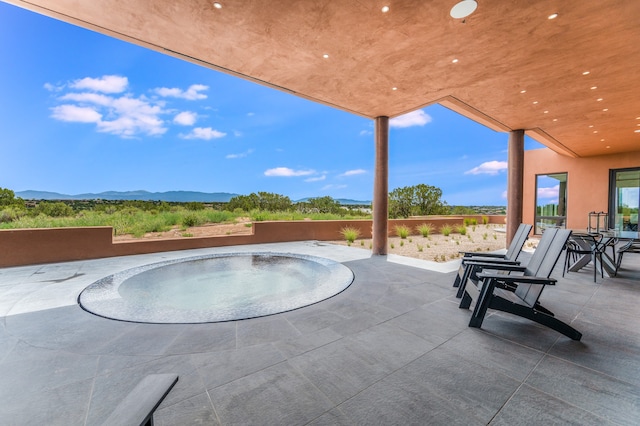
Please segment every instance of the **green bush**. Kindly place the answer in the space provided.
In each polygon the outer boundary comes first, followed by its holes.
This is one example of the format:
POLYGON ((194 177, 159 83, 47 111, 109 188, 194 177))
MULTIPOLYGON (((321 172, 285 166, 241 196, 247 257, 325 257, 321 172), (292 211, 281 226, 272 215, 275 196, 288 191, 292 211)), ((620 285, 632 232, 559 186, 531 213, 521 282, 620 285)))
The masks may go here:
POLYGON ((452 227, 448 225, 443 225, 442 227, 441 225, 440 232, 445 236, 449 236, 452 231, 452 227))
POLYGON ((456 227, 456 232, 460 233, 461 235, 465 235, 467 234, 467 230, 466 226, 462 225, 456 227))
POLYGON ((482 216, 482 222, 485 226, 486 225, 489 223, 489 218, 486 216, 482 216))
POLYGON ((434 228, 432 224, 424 223, 419 225, 416 229, 423 237, 427 237, 433 232, 434 228))
POLYGON ((341 229, 340 234, 345 238, 348 243, 352 243, 359 237, 360 233, 360 231, 356 228, 350 227, 346 227, 341 229))
POLYGON ((407 226, 403 225, 399 225, 395 227, 396 235, 402 239, 406 239, 409 235, 410 233, 410 229, 407 226))

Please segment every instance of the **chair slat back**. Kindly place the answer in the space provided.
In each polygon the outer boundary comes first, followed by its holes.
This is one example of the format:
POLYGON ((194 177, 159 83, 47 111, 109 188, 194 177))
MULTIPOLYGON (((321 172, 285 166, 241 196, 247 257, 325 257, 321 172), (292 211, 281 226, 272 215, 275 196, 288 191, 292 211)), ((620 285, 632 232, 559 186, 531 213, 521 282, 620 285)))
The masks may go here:
MULTIPOLYGON (((561 229, 557 229, 553 236, 548 249, 542 260, 535 276, 549 278, 571 234, 571 230, 561 229)), ((544 285, 525 284, 519 283, 514 293, 519 297, 527 304, 533 307, 538 300, 544 288, 544 285)), ((549 231, 545 231, 543 236, 549 231)))
POLYGON ((510 260, 516 260, 521 251, 524 244, 528 238, 529 234, 531 230, 532 226, 527 224, 521 223, 518 228, 505 255, 505 259, 510 260))
POLYGON ((530 259, 527 265, 526 269, 524 273, 525 276, 537 276, 538 269, 539 269, 550 247, 552 242, 557 234, 558 230, 557 228, 547 228, 543 233, 541 238, 538 244, 536 249, 530 259))

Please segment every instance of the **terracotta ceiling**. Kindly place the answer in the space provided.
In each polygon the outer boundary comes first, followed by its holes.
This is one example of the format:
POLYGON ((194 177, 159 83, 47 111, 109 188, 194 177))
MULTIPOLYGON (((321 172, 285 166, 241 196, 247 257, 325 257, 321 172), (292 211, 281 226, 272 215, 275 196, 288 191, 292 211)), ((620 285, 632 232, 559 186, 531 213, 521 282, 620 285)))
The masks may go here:
POLYGON ((464 21, 448 15, 456 0, 220 0, 221 9, 210 0, 7 0, 13 4, 140 45, 367 117, 396 116, 437 102, 499 131, 525 129, 528 135, 563 154, 580 157, 640 150, 640 0, 478 0, 478 9, 464 21), (559 14, 556 19, 547 19, 553 13, 559 14))

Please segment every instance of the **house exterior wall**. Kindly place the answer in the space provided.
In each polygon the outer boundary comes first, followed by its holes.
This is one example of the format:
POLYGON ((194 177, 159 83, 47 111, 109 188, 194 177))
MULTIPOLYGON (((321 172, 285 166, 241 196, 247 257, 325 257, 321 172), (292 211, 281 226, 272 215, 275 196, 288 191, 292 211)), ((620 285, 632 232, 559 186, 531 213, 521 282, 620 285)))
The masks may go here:
POLYGON ((640 151, 618 154, 590 157, 574 158, 560 155, 547 148, 525 151, 524 171, 523 212, 523 223, 533 224, 535 216, 535 205, 536 175, 567 172, 567 214, 566 228, 571 229, 586 229, 588 225, 588 213, 594 211, 598 212, 602 211, 607 212, 609 207, 609 175, 611 169, 631 168, 640 167, 640 151))

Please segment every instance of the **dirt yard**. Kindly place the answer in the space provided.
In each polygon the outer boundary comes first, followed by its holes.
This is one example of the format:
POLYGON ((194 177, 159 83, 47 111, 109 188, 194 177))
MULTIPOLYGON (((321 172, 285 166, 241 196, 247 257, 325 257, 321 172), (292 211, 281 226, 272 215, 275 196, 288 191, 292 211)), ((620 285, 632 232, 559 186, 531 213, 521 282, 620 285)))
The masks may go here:
MULTIPOLYGON (((505 229, 503 225, 490 224, 486 225, 467 226, 467 235, 453 233, 446 237, 440 234, 434 234, 426 238, 419 235, 412 235, 404 239, 394 236, 389 238, 389 246, 388 253, 426 260, 441 262, 449 261, 459 257, 459 251, 484 252, 497 250, 505 248, 505 229)), ((177 227, 169 231, 149 233, 140 238, 135 238, 130 235, 115 236, 113 241, 134 241, 142 239, 158 239, 204 237, 228 235, 246 235, 252 233, 251 222, 249 218, 240 218, 234 223, 213 224, 181 230, 177 227)), ((354 247, 371 249, 371 238, 366 239, 358 239, 351 245, 354 247)), ((346 240, 331 241, 336 244, 347 245, 346 240)), ((527 243, 530 247, 534 242, 527 243)))

